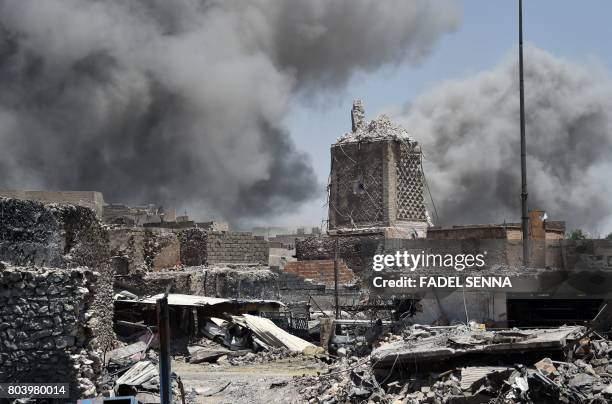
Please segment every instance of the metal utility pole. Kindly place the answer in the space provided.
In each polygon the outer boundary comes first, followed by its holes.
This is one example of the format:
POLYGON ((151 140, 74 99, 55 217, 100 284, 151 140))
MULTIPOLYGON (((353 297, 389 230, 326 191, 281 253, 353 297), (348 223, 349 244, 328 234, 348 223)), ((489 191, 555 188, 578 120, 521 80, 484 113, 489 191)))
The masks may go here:
POLYGON ((338 295, 338 262, 337 264, 338 258, 338 238, 336 235, 334 243, 334 289, 335 311, 335 318, 338 319, 340 318, 340 311, 338 295))
POLYGON ((523 243, 523 264, 527 267, 529 260, 529 221, 527 203, 527 199, 528 195, 527 190, 526 155, 525 124, 524 97, 523 62, 523 50, 522 5, 522 0, 519 0, 519 76, 520 98, 520 126, 521 166, 521 197, 522 219, 521 223, 523 243))
POLYGON ((169 349, 170 340, 169 327, 168 291, 163 296, 163 297, 157 300, 157 305, 158 329, 160 350, 159 369, 160 391, 160 400, 161 404, 172 404, 171 389, 171 379, 170 381, 171 367, 169 349))

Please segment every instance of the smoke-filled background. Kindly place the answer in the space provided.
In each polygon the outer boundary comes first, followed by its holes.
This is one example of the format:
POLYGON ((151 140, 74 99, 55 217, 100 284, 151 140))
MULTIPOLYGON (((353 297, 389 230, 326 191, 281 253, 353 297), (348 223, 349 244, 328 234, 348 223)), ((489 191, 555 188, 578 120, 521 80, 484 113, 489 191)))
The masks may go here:
POLYGON ((299 1, 265 0, 242 1, 152 0, 115 1, 51 0, 0 1, 0 188, 102 190, 107 202, 144 203, 152 202, 179 207, 198 207, 190 216, 221 216, 234 222, 273 215, 292 209, 309 198, 319 196, 319 185, 307 156, 296 149, 283 122, 294 96, 310 97, 341 90, 356 71, 374 71, 384 65, 421 62, 441 35, 457 28, 461 15, 451 0, 377 1, 373 0, 299 1))
MULTIPOLYGON (((418 98, 407 108, 400 120, 424 146, 426 174, 442 224, 520 222, 520 166, 518 74, 518 51, 514 50, 504 61, 491 70, 463 79, 440 84, 418 98)), ((525 95, 529 208, 546 210, 550 220, 566 220, 570 229, 579 227, 594 232, 610 230, 612 226, 612 81, 608 71, 598 65, 586 62, 577 63, 563 60, 535 47, 527 47, 525 51, 525 95)))

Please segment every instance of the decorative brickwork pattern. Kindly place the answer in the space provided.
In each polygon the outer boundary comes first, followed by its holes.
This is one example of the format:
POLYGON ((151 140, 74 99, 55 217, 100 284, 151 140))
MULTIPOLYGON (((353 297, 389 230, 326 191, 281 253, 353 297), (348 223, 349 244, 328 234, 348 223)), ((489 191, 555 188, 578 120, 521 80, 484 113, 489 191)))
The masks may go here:
POLYGON ((421 166, 421 154, 408 144, 401 142, 399 149, 399 158, 396 164, 397 184, 397 219, 403 220, 426 221, 426 210, 423 197, 424 184, 421 166))
POLYGON ((383 166, 381 144, 354 145, 340 145, 332 149, 333 160, 332 167, 332 179, 336 191, 332 196, 330 203, 336 214, 336 227, 345 226, 349 227, 363 225, 381 224, 384 220, 383 203, 383 166))

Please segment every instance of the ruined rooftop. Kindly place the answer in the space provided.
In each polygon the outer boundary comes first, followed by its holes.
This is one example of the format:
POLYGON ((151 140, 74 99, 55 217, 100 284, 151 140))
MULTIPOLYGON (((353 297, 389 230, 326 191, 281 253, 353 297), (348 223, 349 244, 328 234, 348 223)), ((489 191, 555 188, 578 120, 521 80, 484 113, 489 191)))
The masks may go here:
POLYGON ((383 114, 368 122, 365 120, 365 110, 361 100, 354 100, 351 111, 352 131, 344 135, 337 140, 336 144, 359 142, 369 142, 385 140, 396 140, 409 143, 413 147, 417 146, 417 142, 410 138, 407 130, 401 126, 391 121, 387 115, 383 114))

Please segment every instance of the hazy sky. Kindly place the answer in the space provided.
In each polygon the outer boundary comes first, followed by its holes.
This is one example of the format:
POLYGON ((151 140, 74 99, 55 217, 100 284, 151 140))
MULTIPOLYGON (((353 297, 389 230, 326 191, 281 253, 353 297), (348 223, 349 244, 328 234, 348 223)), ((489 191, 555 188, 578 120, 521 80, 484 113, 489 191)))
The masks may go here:
MULTIPOLYGON (((346 90, 323 102, 300 98, 294 101, 287 125, 298 147, 310 155, 320 181, 326 184, 329 171, 329 144, 350 128, 349 110, 353 99, 359 98, 363 99, 369 120, 381 112, 392 114, 425 91, 446 80, 463 78, 494 67, 506 56, 517 49, 517 13, 518 1, 462 1, 463 19, 457 32, 443 36, 430 55, 421 65, 389 67, 372 74, 359 74, 354 76, 346 90)), ((609 19, 612 12, 612 3, 604 0, 584 2, 560 0, 556 1, 524 1, 524 41, 555 55, 579 63, 601 64, 607 70, 612 69, 612 56, 609 41, 612 36, 612 26, 609 19)), ((323 192, 319 199, 305 205, 296 214, 275 218, 276 223, 289 222, 293 223, 318 224, 327 216, 323 192)), ((608 223, 602 228, 591 231, 607 231, 608 223)), ((412 133, 418 141, 419 133, 412 133)))
MULTIPOLYGON (((102 190, 106 201, 132 204, 155 203, 179 209, 200 220, 222 219, 243 230, 255 225, 320 225, 327 216, 325 192, 329 170, 329 146, 349 129, 351 101, 362 98, 368 120, 383 112, 404 125, 425 151, 424 167, 437 208, 440 225, 518 221, 520 207, 518 97, 517 1, 407 0, 249 0, 131 0, 91 0, 23 1, 0 0, 0 188, 102 190)), ((524 14, 529 208, 546 209, 549 217, 602 234, 612 231, 612 71, 608 40, 612 35, 610 1, 525 0, 524 14)))

